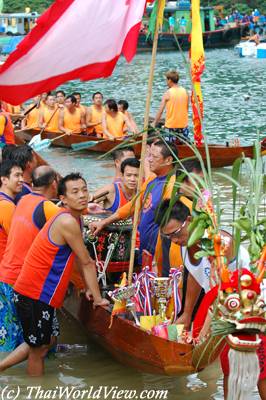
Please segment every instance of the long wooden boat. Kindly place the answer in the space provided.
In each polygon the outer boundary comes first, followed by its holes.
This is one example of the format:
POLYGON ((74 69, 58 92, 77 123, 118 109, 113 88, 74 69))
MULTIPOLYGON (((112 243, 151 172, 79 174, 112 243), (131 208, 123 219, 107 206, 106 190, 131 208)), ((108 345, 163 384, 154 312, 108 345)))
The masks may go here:
MULTIPOLYGON (((236 159, 242 156, 243 153, 247 157, 253 158, 253 146, 251 145, 230 147, 222 144, 209 144, 209 151, 213 168, 218 168, 232 165, 236 159)), ((95 142, 95 145, 83 150, 83 151, 106 153, 124 142, 121 140, 117 140, 113 141, 100 139, 93 136, 81 135, 76 135, 65 136, 53 141, 52 145, 58 147, 71 148, 72 144, 82 143, 90 141, 95 142)), ((195 156, 193 151, 188 145, 177 145, 179 157, 181 159, 187 158, 195 156)), ((29 141, 34 135, 39 134, 39 130, 26 130, 20 131, 15 135, 23 140, 29 141)), ((58 132, 42 132, 42 139, 56 139, 56 137, 60 135, 58 132)), ((127 143, 127 145, 131 145, 135 148, 136 155, 140 156, 141 147, 140 143, 136 144, 137 143, 133 140, 127 143)), ((206 160, 206 156, 205 147, 201 145, 198 149, 205 162, 206 160)))
POLYGON ((111 311, 101 307, 93 308, 92 303, 87 300, 84 295, 80 295, 74 285, 71 285, 64 303, 64 309, 82 324, 85 328, 87 335, 99 344, 111 354, 113 358, 123 364, 148 373, 174 376, 181 375, 186 375, 204 368, 216 359, 225 343, 215 346, 218 341, 207 341, 194 350, 193 344, 184 344, 161 338, 139 328, 132 322, 120 316, 114 316, 111 328, 110 325, 111 311), (202 358, 203 352, 207 353, 202 358))

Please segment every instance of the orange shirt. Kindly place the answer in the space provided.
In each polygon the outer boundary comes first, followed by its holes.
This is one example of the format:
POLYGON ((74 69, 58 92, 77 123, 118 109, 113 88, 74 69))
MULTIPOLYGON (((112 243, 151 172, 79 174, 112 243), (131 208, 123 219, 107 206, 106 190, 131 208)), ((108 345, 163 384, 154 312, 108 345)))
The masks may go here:
MULTIPOLYGON (((38 125, 40 108, 37 108, 37 106, 31 111, 26 116, 26 128, 31 129, 39 129, 38 125)), ((31 104, 28 108, 28 110, 32 108, 34 104, 31 104)))
POLYGON ((15 207, 14 200, 6 194, 2 192, 0 192, 0 260, 1 262, 6 247, 8 235, 10 230, 11 223, 15 209, 15 207))
POLYGON ((11 119, 8 113, 5 112, 0 110, 0 143, 7 144, 15 144, 14 127, 12 123, 11 119))
POLYGON ((5 250, 0 267, 0 281, 8 284, 13 285, 16 281, 23 265, 26 255, 39 231, 49 219, 55 215, 60 209, 50 201, 40 194, 34 192, 22 197, 18 204, 14 213, 5 250))
POLYGON ((49 132, 58 132, 59 130, 59 110, 56 106, 54 109, 50 109, 47 107, 46 107, 42 109, 43 121, 45 125, 45 130, 49 132))
MULTIPOLYGON (((91 114, 91 118, 90 122, 93 123, 97 123, 102 121, 103 113, 104 110, 103 107, 99 110, 95 105, 92 105, 89 109, 91 114)), ((87 128, 87 132, 90 134, 95 132, 97 134, 102 136, 103 134, 103 130, 101 122, 100 124, 90 127, 87 128)))
POLYGON ((71 130, 74 134, 76 133, 77 134, 81 132, 81 120, 82 112, 80 108, 75 108, 75 111, 72 113, 71 114, 67 108, 65 108, 63 112, 64 112, 64 128, 71 130))
POLYGON ((106 114, 106 121, 107 129, 110 133, 112 135, 117 138, 123 137, 125 133, 123 131, 125 123, 124 121, 124 117, 123 113, 118 111, 116 115, 114 117, 107 113, 106 114))
POLYGON ((182 87, 173 87, 168 90, 169 99, 166 103, 166 112, 165 127, 174 129, 177 128, 186 128, 188 125, 188 102, 189 100, 187 91, 182 87))

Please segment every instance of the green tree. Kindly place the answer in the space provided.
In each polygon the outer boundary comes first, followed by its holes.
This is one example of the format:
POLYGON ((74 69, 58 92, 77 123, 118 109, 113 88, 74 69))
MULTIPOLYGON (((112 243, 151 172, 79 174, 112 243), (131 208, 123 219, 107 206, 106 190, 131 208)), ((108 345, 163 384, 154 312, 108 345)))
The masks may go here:
POLYGON ((52 4, 53 0, 4 0, 4 5, 3 12, 9 13, 16 12, 24 12, 26 7, 30 8, 32 12, 35 11, 40 13, 44 11, 46 9, 52 4))

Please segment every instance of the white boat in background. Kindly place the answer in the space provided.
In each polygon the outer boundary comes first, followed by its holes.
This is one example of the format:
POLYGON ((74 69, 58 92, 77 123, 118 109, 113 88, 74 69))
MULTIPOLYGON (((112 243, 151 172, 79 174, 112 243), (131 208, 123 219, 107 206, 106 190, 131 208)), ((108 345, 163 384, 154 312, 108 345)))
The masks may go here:
POLYGON ((263 42, 257 45, 256 44, 255 42, 251 41, 244 41, 246 42, 241 42, 236 46, 235 47, 235 52, 241 57, 251 57, 261 59, 266 59, 266 42, 263 42))

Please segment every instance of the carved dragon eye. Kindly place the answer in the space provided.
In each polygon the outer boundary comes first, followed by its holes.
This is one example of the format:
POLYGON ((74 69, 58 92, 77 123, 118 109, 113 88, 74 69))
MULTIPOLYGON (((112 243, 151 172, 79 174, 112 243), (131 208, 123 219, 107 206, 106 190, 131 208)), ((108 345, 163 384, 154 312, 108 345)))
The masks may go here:
POLYGON ((240 299, 238 294, 231 294, 233 295, 229 295, 225 301, 225 303, 224 304, 227 309, 231 311, 236 311, 240 309, 240 299))

